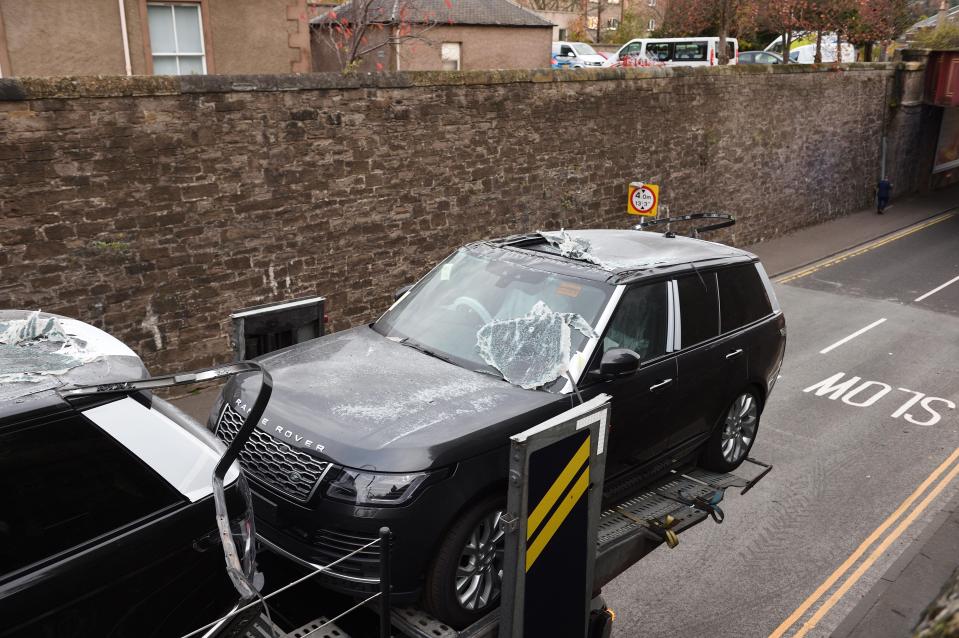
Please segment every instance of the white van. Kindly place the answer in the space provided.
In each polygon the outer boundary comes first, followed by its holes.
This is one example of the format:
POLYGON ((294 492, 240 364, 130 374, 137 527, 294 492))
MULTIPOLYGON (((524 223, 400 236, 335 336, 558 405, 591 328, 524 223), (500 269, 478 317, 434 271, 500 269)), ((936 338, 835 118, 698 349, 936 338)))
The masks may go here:
MULTIPOLYGON (((673 38, 639 39, 630 40, 617 51, 615 55, 611 56, 604 66, 641 66, 661 64, 668 66, 712 66, 718 64, 718 55, 719 37, 694 37, 692 38, 673 38)), ((735 38, 727 38, 726 42, 729 64, 736 64, 736 59, 739 51, 738 42, 735 38)))
MULTIPOLYGON (((792 40, 789 55, 791 62, 805 64, 813 64, 815 60, 815 34, 804 34, 800 33, 792 40)), ((836 34, 823 34, 821 45, 821 63, 832 63, 836 61, 836 34)), ((856 62, 856 49, 851 43, 843 42, 841 46, 842 52, 841 62, 846 63, 856 62)), ((782 54, 783 44, 783 39, 781 35, 771 42, 764 50, 782 54)))

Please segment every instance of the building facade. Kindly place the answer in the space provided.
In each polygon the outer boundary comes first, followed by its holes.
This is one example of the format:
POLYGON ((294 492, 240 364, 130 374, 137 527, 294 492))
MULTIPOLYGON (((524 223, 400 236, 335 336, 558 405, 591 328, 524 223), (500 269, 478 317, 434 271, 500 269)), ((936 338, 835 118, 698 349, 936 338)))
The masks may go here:
POLYGON ((178 0, 172 2, 138 0, 0 0, 0 77, 27 76, 187 74, 193 73, 242 74, 303 72, 310 71, 309 15, 311 11, 308 0, 178 0))
MULTIPOLYGON (((412 71, 546 68, 550 66, 551 46, 554 25, 548 20, 507 0, 452 0, 448 5, 442 0, 418 0, 414 3, 398 2, 399 10, 395 10, 393 1, 373 0, 369 7, 364 7, 366 15, 375 16, 363 36, 365 49, 371 51, 351 66, 360 73, 387 70, 412 71)), ((313 18, 312 65, 316 71, 339 71, 347 65, 339 29, 346 26, 352 33, 364 25, 352 25, 352 2, 313 18)))

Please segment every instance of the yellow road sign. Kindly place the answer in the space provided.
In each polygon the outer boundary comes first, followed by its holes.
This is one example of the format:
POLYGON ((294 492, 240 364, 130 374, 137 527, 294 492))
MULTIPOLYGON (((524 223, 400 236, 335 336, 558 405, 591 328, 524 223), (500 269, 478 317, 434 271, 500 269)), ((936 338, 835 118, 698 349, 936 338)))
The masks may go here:
POLYGON ((659 201, 659 186, 654 184, 647 184, 640 182, 629 183, 628 192, 627 212, 632 215, 646 216, 653 217, 657 216, 659 201))

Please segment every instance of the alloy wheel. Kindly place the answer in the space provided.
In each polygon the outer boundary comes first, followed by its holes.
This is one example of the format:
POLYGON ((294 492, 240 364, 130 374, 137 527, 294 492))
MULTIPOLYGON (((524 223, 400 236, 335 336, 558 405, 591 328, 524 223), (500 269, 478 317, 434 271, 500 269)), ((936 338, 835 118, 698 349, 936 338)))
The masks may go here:
POLYGON ((736 464, 742 460, 748 451, 755 436, 758 422, 758 411, 756 401, 751 393, 743 393, 734 401, 727 414, 724 425, 721 442, 721 449, 724 460, 729 463, 736 464))
POLYGON ((472 611, 484 609, 498 598, 501 589, 503 573, 504 533, 500 526, 500 521, 503 515, 502 511, 496 510, 483 518, 471 532, 462 551, 455 575, 456 598, 463 608, 472 611))

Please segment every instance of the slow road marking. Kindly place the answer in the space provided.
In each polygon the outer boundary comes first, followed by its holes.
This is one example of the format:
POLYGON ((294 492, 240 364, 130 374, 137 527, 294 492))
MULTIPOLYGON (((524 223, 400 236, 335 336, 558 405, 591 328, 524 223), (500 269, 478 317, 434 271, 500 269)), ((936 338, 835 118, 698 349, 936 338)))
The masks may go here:
POLYGON ((914 300, 914 302, 919 302, 936 293, 959 280, 959 275, 945 283, 922 295, 914 300))
POLYGON ((840 340, 820 351, 820 354, 825 354, 859 336, 871 329, 885 322, 887 318, 882 318, 865 327, 840 340))
POLYGON ((927 490, 931 485, 936 484, 923 499, 875 548, 850 575, 819 607, 790 638, 802 638, 819 623, 822 619, 888 548, 922 513, 939 495, 959 473, 959 448, 956 448, 887 519, 882 522, 832 574, 778 627, 770 634, 769 638, 783 638, 805 615, 863 556, 867 551, 927 490), (942 479, 935 483, 946 470, 949 470, 942 479))
POLYGON ((924 229, 953 217, 954 213, 946 213, 928 221, 866 244, 862 247, 851 249, 831 258, 817 262, 797 272, 785 275, 776 279, 776 283, 785 284, 841 262, 910 235, 924 229))

